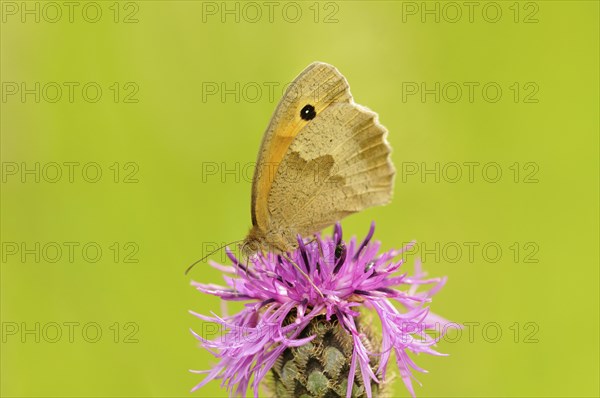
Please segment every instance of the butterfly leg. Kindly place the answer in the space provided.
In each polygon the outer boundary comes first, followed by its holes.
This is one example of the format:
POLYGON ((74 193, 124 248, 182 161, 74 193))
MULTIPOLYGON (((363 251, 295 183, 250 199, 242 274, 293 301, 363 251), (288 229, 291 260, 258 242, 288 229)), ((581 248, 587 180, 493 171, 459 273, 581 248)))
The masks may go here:
POLYGON ((320 290, 315 284, 307 273, 288 255, 288 253, 283 253, 282 256, 298 270, 306 279, 316 291, 322 299, 324 297, 323 293, 320 290))

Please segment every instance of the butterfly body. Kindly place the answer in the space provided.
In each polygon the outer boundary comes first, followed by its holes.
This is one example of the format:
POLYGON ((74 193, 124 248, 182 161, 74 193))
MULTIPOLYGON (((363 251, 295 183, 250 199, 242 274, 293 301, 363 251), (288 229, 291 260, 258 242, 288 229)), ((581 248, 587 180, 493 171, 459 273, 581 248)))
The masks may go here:
POLYGON ((297 235, 306 236, 313 234, 349 215, 369 207, 386 204, 391 200, 395 170, 390 159, 391 149, 386 140, 387 131, 378 121, 375 113, 355 103, 346 80, 334 66, 317 62, 308 66, 291 84, 276 109, 263 138, 253 179, 251 212, 253 226, 241 245, 243 253, 248 256, 259 251, 285 253, 297 248, 297 235))
POLYGON ((295 237, 296 235, 292 229, 284 230, 271 230, 266 232, 254 226, 250 230, 246 238, 241 245, 243 255, 248 257, 260 251, 265 252, 270 252, 280 254, 290 252, 296 249, 298 245, 295 237))

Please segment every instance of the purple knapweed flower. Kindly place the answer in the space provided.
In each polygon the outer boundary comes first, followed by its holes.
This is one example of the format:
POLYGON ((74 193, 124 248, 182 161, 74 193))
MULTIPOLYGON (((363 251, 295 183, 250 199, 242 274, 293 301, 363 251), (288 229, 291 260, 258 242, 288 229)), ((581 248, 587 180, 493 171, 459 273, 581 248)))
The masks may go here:
POLYGON ((192 391, 196 390, 212 380, 220 379, 231 395, 245 395, 250 384, 257 398, 260 384, 285 350, 309 344, 315 336, 300 336, 316 316, 328 321, 337 320, 352 341, 347 387, 343 386, 346 396, 350 397, 359 370, 361 383, 367 396, 371 397, 371 383, 382 384, 386 377, 386 368, 393 350, 402 380, 411 394, 415 395, 411 380, 413 369, 424 373, 408 356, 408 352, 441 355, 431 347, 442 337, 433 338, 429 332, 447 324, 446 320, 430 313, 427 305, 435 293, 445 284, 446 277, 426 279, 418 261, 413 276, 398 273, 404 260, 394 260, 411 246, 378 254, 380 243, 371 241, 374 231, 374 222, 366 238, 359 246, 355 238, 346 243, 342 239, 341 225, 337 224, 332 237, 322 238, 318 236, 308 243, 298 238, 299 247, 294 252, 284 255, 258 253, 245 264, 241 262, 227 249, 227 254, 234 266, 224 266, 211 262, 212 266, 224 272, 227 287, 191 282, 200 291, 230 301, 249 301, 241 312, 233 316, 221 317, 215 314, 207 316, 192 312, 198 318, 221 325, 225 332, 214 340, 208 340, 192 331, 203 347, 211 352, 219 361, 212 370, 194 372, 208 374, 192 391), (376 348, 366 343, 357 322, 360 307, 374 311, 381 322, 381 334, 376 348), (311 284, 290 260, 303 269, 311 280, 311 284), (418 291, 422 285, 430 285, 428 290, 418 291), (377 366, 373 366, 373 357, 377 357, 377 366))

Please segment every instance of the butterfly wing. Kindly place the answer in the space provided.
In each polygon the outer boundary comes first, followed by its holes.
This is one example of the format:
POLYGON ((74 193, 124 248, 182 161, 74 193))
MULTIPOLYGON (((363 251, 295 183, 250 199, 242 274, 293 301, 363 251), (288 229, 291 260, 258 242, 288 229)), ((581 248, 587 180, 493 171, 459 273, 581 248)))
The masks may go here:
MULTIPOLYGON (((266 233, 272 222, 272 217, 270 213, 269 196, 273 188, 273 184, 282 163, 293 141, 306 126, 315 120, 306 120, 300 117, 300 112, 306 104, 312 104, 317 115, 329 108, 333 104, 351 102, 351 97, 347 81, 333 66, 323 63, 317 62, 310 65, 291 83, 277 107, 266 131, 258 154, 257 165, 253 179, 251 208, 253 228, 266 233)), ((276 199, 285 200, 276 193, 276 199)))
POLYGON ((272 183, 268 198, 268 206, 270 213, 271 228, 283 230, 289 229, 302 235, 312 234, 332 224, 346 216, 372 206, 383 205, 391 200, 395 170, 390 159, 391 148, 386 140, 387 130, 377 121, 377 114, 351 101, 331 104, 323 110, 301 130, 292 142, 283 158, 272 183))

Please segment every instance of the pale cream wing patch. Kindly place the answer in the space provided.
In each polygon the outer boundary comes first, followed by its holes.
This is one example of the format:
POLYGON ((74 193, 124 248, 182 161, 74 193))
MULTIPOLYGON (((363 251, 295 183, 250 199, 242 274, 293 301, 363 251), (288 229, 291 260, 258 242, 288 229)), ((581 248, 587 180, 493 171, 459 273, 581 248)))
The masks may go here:
POLYGON ((395 171, 390 158, 391 149, 386 140, 387 131, 377 120, 377 115, 366 108, 351 102, 332 104, 321 112, 301 130, 289 147, 288 151, 275 175, 268 198, 268 207, 270 211, 270 230, 288 230, 305 235, 314 233, 332 224, 346 216, 372 206, 383 205, 391 200, 395 171))

